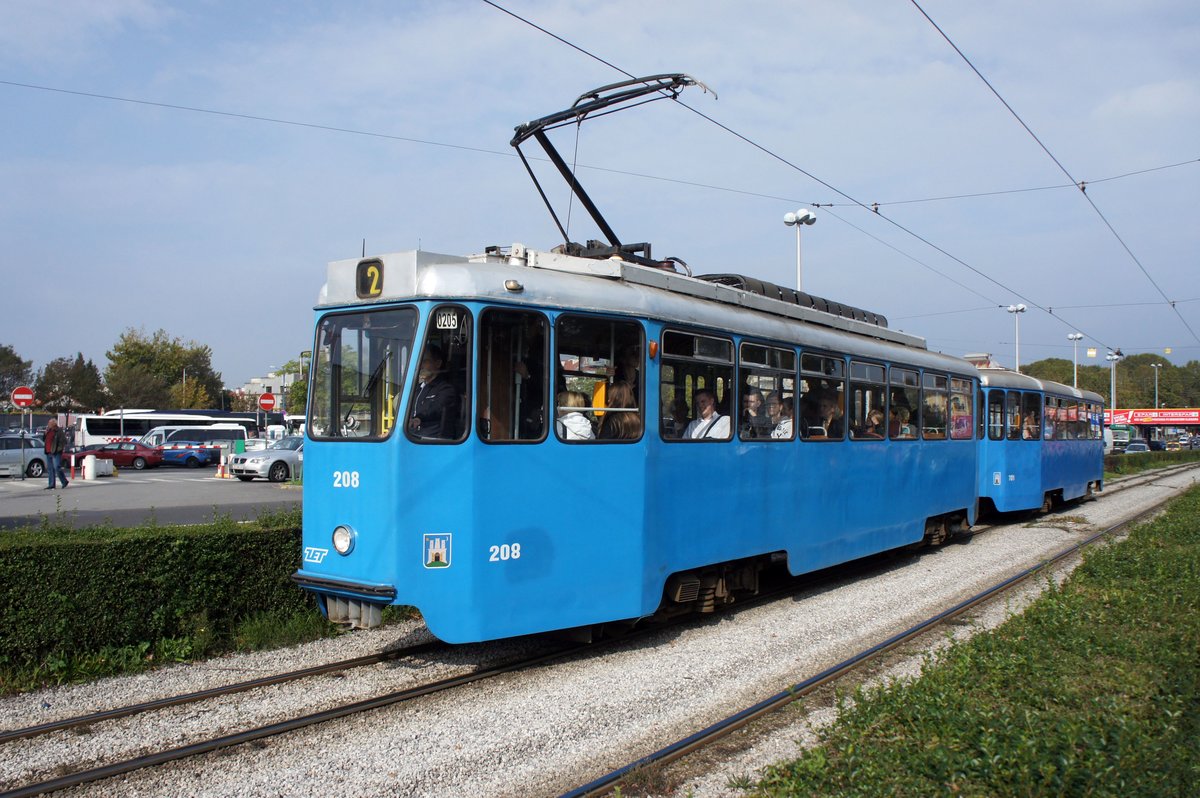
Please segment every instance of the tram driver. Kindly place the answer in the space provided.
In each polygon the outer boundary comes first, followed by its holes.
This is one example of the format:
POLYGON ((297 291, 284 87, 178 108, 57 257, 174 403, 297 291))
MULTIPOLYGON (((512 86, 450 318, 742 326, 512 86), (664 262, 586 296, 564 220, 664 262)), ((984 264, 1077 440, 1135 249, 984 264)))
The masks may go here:
POLYGON ((456 423, 459 408, 459 398, 455 388, 442 372, 444 361, 442 349, 435 343, 428 343, 422 355, 418 369, 418 384, 410 407, 409 432, 416 437, 430 439, 453 439, 457 438, 456 423))

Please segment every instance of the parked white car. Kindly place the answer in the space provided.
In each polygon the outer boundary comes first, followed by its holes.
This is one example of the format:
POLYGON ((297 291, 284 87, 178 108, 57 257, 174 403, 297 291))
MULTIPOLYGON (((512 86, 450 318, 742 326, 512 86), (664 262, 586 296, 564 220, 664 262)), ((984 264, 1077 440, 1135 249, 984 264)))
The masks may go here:
POLYGON ((19 475, 22 462, 25 466, 25 475, 30 478, 42 477, 46 471, 46 462, 43 439, 22 434, 12 435, 6 434, 0 437, 0 466, 5 466, 5 471, 19 475), (22 446, 24 450, 24 456, 22 459, 22 446))
POLYGON ((266 479, 273 482, 282 482, 292 478, 300 473, 303 457, 303 448, 304 438, 299 436, 289 436, 273 443, 266 448, 234 455, 230 465, 230 473, 243 481, 249 481, 257 477, 266 479))

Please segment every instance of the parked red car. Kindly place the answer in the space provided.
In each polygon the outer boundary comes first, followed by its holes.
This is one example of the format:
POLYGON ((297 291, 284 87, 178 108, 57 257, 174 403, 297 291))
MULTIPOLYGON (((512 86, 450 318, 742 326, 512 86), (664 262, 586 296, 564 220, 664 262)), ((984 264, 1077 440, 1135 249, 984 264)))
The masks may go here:
MULTIPOLYGON (((138 470, 150 467, 157 467, 163 462, 163 454, 155 448, 146 446, 138 442, 131 441, 106 444, 98 448, 78 453, 76 457, 76 464, 78 468, 82 463, 82 456, 93 455, 100 459, 112 460, 117 467, 132 467, 138 470)), ((69 452, 64 460, 69 463, 69 452)))

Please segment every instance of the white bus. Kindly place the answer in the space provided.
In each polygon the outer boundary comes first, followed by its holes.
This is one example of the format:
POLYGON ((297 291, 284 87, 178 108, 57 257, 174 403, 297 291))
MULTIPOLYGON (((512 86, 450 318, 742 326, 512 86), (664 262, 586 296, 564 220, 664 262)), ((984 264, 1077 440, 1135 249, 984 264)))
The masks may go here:
POLYGON ((246 442, 246 428, 239 424, 226 422, 202 425, 195 424, 183 425, 167 425, 154 427, 139 439, 146 446, 155 447, 180 442, 185 442, 205 444, 212 443, 218 445, 239 441, 246 442))
POLYGON ((257 430, 258 426, 254 413, 236 414, 219 412, 161 411, 140 409, 108 411, 103 415, 85 414, 72 415, 69 428, 73 433, 72 445, 77 449, 85 446, 125 441, 138 440, 156 426, 201 426, 219 423, 232 423, 240 425, 249 432, 257 430))

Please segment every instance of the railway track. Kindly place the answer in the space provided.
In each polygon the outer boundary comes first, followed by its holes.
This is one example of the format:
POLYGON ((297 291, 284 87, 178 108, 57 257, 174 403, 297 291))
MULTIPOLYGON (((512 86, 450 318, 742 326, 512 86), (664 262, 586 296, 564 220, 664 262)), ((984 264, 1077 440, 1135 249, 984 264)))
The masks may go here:
POLYGON ((208 689, 177 695, 62 719, 13 730, 0 730, 0 744, 59 731, 89 727, 97 723, 235 694, 267 686, 283 684, 309 678, 448 649, 449 645, 436 641, 420 644, 296 670, 208 689))
MULTIPOLYGON (((984 603, 994 600, 1039 573, 1051 568, 1085 548, 1103 540, 1142 520, 1159 512, 1174 496, 1130 518, 1126 519, 1063 549, 1041 562, 984 589, 949 608, 928 617, 904 630, 878 642, 823 670, 785 688, 694 733, 615 769, 589 782, 561 794, 558 798, 581 798, 608 795, 628 782, 644 769, 662 767, 680 760, 831 683, 850 675, 883 654, 919 637, 984 603)), ((1125 486, 1132 487, 1155 480, 1149 478, 1125 486)), ((1164 471, 1157 471, 1157 477, 1165 476, 1164 471)))
MULTIPOLYGON (((0 798, 22 798, 94 783, 119 775, 278 735, 344 717, 392 705, 504 674, 526 669, 580 652, 589 645, 579 644, 500 664, 338 706, 327 710, 306 714, 181 746, 169 748, 31 783, 0 793, 0 798)), ((148 711, 241 692, 257 686, 293 682, 322 673, 332 672, 347 662, 356 667, 398 657, 399 652, 389 652, 289 673, 263 679, 141 704, 8 733, 8 741, 81 726, 117 717, 126 717, 148 711), (43 728, 53 725, 55 729, 43 728)), ((413 648, 423 650, 446 644, 424 644, 413 648)), ((407 649, 405 655, 412 656, 412 649, 407 649)))

